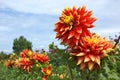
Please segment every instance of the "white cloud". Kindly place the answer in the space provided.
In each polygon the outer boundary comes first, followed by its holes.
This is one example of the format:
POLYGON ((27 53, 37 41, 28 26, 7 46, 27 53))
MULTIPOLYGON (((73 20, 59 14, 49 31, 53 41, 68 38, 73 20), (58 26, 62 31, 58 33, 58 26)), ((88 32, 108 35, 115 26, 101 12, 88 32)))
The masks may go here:
POLYGON ((0 32, 8 31, 7 32, 14 30, 13 29, 7 26, 4 26, 0 25, 0 32))
POLYGON ((117 8, 118 10, 119 6, 120 1, 119 0, 115 1, 111 0, 96 0, 98 1, 94 0, 96 1, 92 0, 74 0, 76 1, 72 0, 71 1, 69 0, 62 0, 64 1, 58 0, 42 0, 44 1, 36 0, 32 1, 34 0, 4 0, 0 2, 2 4, 5 6, 9 7, 13 9, 21 12, 34 13, 39 13, 37 14, 41 13, 54 14, 60 14, 61 10, 65 7, 68 6, 72 6, 74 5, 78 7, 82 5, 86 5, 88 9, 93 9, 95 12, 104 13, 104 12, 106 9, 110 11, 111 13, 111 11, 116 9, 118 12, 117 8))
POLYGON ((44 48, 48 47, 48 44, 54 41, 58 46, 59 42, 56 38, 55 40, 55 33, 53 32, 54 24, 55 23, 57 22, 58 18, 57 16, 52 16, 55 15, 60 15, 62 10, 66 7, 68 6, 72 7, 73 5, 78 7, 82 5, 86 5, 87 9, 92 10, 93 10, 93 16, 97 17, 98 19, 95 24, 97 26, 93 29, 90 29, 93 31, 102 34, 107 35, 119 32, 120 30, 119 26, 120 24, 120 17, 119 19, 120 14, 119 3, 120 5, 120 0, 113 1, 113 0, 72 0, 62 0, 64 1, 58 0, 42 0, 44 1, 36 0, 0 0, 0 10, 3 10, 3 12, 0 12, 0 37, 3 37, 1 38, 0 39, 0 45, 3 47, 0 47, 0 50, 4 50, 9 51, 11 50, 12 44, 13 39, 17 38, 21 35, 22 35, 33 43, 34 50, 36 48, 44 48), (43 15, 45 14, 53 14, 51 15, 43 15), (4 11, 9 10, 6 12, 4 11))
POLYGON ((120 31, 120 29, 114 28, 111 29, 109 28, 110 29, 106 28, 107 29, 104 28, 102 29, 97 29, 91 30, 91 31, 102 34, 113 34, 111 33, 115 34, 113 33, 119 33, 120 31))

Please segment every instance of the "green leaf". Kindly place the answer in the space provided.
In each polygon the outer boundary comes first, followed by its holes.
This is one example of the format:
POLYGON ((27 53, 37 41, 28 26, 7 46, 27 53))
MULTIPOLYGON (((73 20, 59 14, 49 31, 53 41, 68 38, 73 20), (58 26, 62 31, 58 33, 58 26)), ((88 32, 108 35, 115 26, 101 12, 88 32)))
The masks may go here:
POLYGON ((115 80, 120 80, 120 77, 117 76, 119 75, 115 72, 109 72, 108 75, 108 79, 115 80))
POLYGON ((107 79, 101 72, 99 79, 100 80, 107 80, 107 79))

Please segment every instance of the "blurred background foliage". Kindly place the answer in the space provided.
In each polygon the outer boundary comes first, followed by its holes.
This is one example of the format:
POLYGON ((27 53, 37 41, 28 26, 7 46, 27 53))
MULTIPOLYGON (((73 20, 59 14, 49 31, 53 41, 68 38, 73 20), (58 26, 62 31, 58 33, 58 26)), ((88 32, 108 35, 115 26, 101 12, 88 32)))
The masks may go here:
MULTIPOLYGON (((76 61, 71 56, 68 52, 68 48, 66 46, 65 49, 61 49, 52 42, 53 43, 49 44, 49 51, 48 51, 45 53, 49 56, 50 60, 50 64, 52 64, 52 74, 53 72, 52 76, 50 76, 49 75, 48 80, 120 80, 120 46, 119 39, 118 40, 118 46, 119 48, 115 51, 117 51, 117 54, 113 56, 109 56, 108 59, 104 60, 103 60, 101 64, 103 64, 101 70, 96 71, 92 71, 94 72, 88 70, 84 71, 80 71, 79 66, 76 66, 76 61)), ((17 68, 8 68, 5 66, 5 62, 9 59, 11 54, 6 54, 6 53, 2 51, 1 53, 0 51, 0 80, 10 80, 8 79, 15 80, 42 80, 43 76, 44 75, 37 74, 39 73, 33 71, 29 73, 27 73, 17 68)), ((115 41, 113 42, 117 42, 117 40, 113 39, 111 39, 115 41)), ((42 51, 46 51, 43 49, 41 51, 42 54, 42 51)))

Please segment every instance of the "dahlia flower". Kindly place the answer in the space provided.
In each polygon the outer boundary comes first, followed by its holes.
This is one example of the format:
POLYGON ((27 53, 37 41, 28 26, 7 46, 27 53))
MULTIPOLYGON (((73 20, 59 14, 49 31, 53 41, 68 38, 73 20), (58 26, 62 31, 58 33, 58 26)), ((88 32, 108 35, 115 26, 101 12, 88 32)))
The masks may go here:
POLYGON ((12 67, 14 65, 14 61, 12 60, 7 60, 6 64, 5 62, 6 67, 12 67))
POLYGON ((19 60, 21 60, 19 58, 15 60, 15 65, 14 63, 15 67, 19 68, 20 66, 19 60))
POLYGON ((31 50, 26 49, 24 50, 21 52, 20 51, 20 56, 23 57, 27 57, 32 55, 33 54, 31 50))
POLYGON ((49 59, 47 55, 43 54, 36 53, 32 55, 31 58, 32 59, 41 63, 44 63, 49 61, 49 59))
POLYGON ((44 74, 43 80, 47 80, 47 76, 48 76, 52 75, 52 70, 51 66, 46 67, 48 68, 42 68, 42 71, 44 74))
POLYGON ((77 58, 77 65, 80 65, 80 69, 82 70, 88 68, 90 70, 99 69, 100 67, 100 63, 102 59, 108 55, 110 54, 107 54, 111 51, 109 50, 112 50, 113 44, 112 42, 107 40, 106 38, 102 38, 98 35, 94 35, 91 37, 88 36, 83 38, 82 37, 82 41, 80 46, 76 46, 78 47, 72 49, 72 53, 71 54, 77 58))
POLYGON ((92 24, 95 20, 96 22, 96 18, 91 17, 92 13, 92 11, 90 11, 86 10, 86 8, 84 5, 83 7, 79 7, 77 10, 76 7, 71 8, 73 9, 69 8, 65 8, 62 13, 62 14, 59 18, 59 23, 58 21, 55 25, 55 29, 54 30, 56 33, 56 38, 61 39, 63 44, 66 44, 70 46, 71 47, 72 47, 79 44, 79 40, 81 40, 81 37, 88 36, 92 35, 91 34, 88 29, 89 28, 91 28, 95 26, 92 24))
POLYGON ((32 67, 33 62, 31 62, 29 58, 19 58, 19 67, 26 71, 26 72, 30 72, 30 70, 32 67))

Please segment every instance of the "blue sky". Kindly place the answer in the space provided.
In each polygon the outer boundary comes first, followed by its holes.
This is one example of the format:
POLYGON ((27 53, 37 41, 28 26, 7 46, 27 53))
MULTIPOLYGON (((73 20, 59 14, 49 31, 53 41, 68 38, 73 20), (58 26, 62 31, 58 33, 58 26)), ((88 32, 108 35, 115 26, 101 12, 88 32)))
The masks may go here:
POLYGON ((112 36, 119 33, 120 31, 120 9, 119 4, 120 6, 120 0, 78 0, 41 0, 43 1, 37 0, 0 0, 0 51, 11 52, 12 52, 13 41, 15 38, 19 38, 19 36, 23 35, 26 39, 32 42, 33 46, 33 50, 38 49, 43 49, 41 48, 47 49, 49 44, 52 42, 56 42, 54 43, 58 45, 59 43, 55 37, 55 32, 53 31, 54 27, 54 24, 58 21, 58 17, 60 16, 62 11, 64 8, 69 6, 70 7, 76 6, 77 7, 84 5, 86 6, 88 10, 93 10, 93 16, 97 18, 98 19, 95 23, 96 28, 90 29, 91 31, 96 32, 102 35, 103 36, 112 36))

